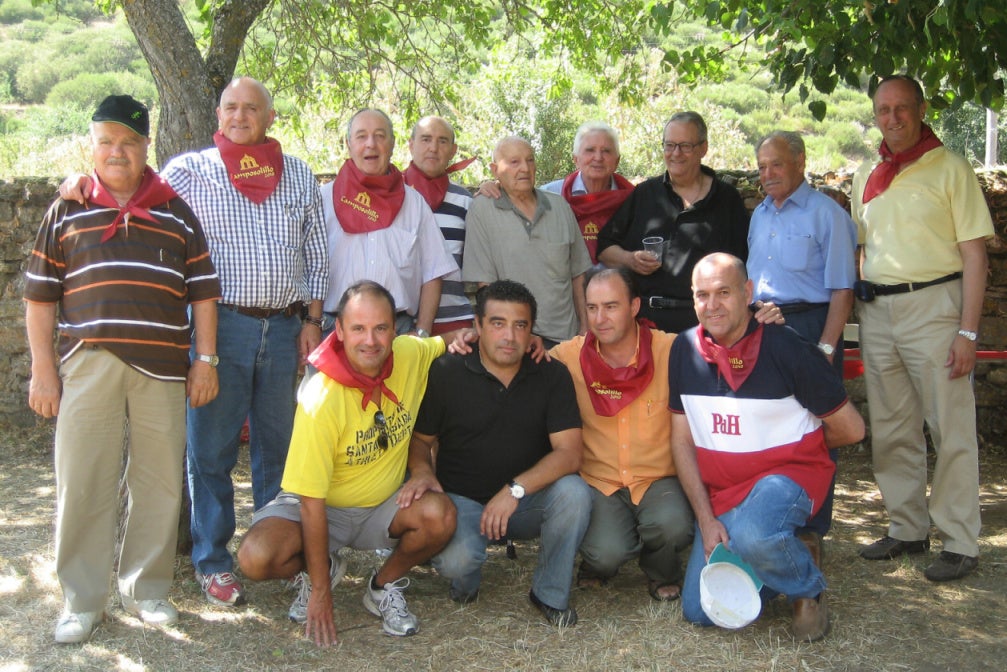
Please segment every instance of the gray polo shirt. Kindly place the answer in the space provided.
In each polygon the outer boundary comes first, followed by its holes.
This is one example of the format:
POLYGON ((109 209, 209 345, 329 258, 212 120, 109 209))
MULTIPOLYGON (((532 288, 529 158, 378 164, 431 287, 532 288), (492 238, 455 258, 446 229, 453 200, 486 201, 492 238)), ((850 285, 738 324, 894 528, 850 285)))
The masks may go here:
POLYGON ((492 282, 502 278, 524 283, 536 298, 538 313, 534 332, 553 341, 567 340, 577 334, 578 322, 573 299, 572 279, 591 268, 591 260, 575 217, 569 206, 559 195, 536 189, 537 205, 533 220, 529 221, 516 209, 504 192, 498 200, 477 195, 466 217, 466 242, 463 267, 463 280, 471 282, 492 282))

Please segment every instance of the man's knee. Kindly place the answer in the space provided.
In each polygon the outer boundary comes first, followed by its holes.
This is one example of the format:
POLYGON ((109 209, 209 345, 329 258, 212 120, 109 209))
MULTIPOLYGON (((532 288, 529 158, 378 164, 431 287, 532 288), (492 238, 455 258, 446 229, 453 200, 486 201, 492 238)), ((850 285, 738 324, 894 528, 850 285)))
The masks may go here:
POLYGON ((565 475, 550 486, 549 507, 556 513, 581 518, 586 522, 590 519, 592 497, 590 487, 577 475, 565 475))
POLYGON ((637 549, 627 545, 623 535, 613 535, 595 534, 595 530, 590 528, 580 547, 581 556, 587 568, 594 574, 602 578, 607 578, 615 575, 620 567, 635 554, 637 549))
POLYGON ((418 532, 427 541, 425 545, 443 547, 451 538, 455 531, 457 522, 457 512, 455 506, 447 496, 442 493, 428 491, 408 508, 399 510, 392 527, 402 527, 400 535, 411 530, 418 532))
POLYGON ((432 559, 432 564, 435 570, 442 576, 450 579, 463 578, 479 570, 484 563, 487 557, 485 545, 478 536, 472 536, 466 535, 462 537, 456 535, 441 552, 432 559))
POLYGON ((251 580, 263 580, 273 578, 278 578, 279 568, 287 563, 291 557, 302 550, 301 526, 298 522, 277 518, 265 518, 252 526, 240 543, 237 554, 238 565, 244 575, 251 580))

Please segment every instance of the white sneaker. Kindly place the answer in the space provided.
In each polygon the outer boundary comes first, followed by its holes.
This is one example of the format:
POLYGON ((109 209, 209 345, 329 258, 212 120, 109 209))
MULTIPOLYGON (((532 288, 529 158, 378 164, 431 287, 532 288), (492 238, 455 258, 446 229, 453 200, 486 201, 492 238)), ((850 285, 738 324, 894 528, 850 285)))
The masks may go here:
POLYGON ((128 597, 123 596, 122 603, 125 611, 139 618, 146 623, 157 626, 166 626, 174 624, 178 621, 179 616, 175 607, 165 599, 134 600, 128 597))
POLYGON ((384 631, 388 634, 396 636, 408 636, 416 634, 418 630, 418 620, 409 610, 404 596, 402 592, 409 584, 409 579, 404 577, 392 583, 388 583, 380 590, 374 590, 372 586, 376 571, 374 571, 368 581, 363 598, 364 607, 371 613, 382 618, 384 631))
POLYGON ((54 634, 55 642, 63 644, 76 644, 88 641, 96 627, 104 619, 104 612, 80 612, 76 613, 65 611, 56 626, 54 634))
MULTIPOLYGON (((310 579, 306 571, 301 571, 290 581, 291 587, 297 589, 298 593, 287 612, 291 621, 298 623, 305 623, 307 619, 307 607, 312 589, 310 579)), ((334 590, 341 581, 345 573, 347 565, 346 559, 331 552, 329 573, 330 579, 330 590, 334 590)))

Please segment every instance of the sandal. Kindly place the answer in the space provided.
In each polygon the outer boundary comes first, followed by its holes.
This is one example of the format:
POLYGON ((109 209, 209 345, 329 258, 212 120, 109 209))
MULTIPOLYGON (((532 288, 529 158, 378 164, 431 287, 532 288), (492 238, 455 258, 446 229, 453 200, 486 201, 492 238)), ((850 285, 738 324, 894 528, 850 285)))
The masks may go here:
POLYGON ((594 589, 604 587, 607 583, 607 579, 599 576, 582 568, 578 572, 576 582, 577 588, 590 588, 594 589))
POLYGON ((671 602, 679 599, 681 595, 681 588, 678 584, 672 583, 660 583, 657 581, 650 581, 648 584, 648 592, 652 599, 661 602, 671 602), (662 594, 661 589, 673 589, 666 592, 662 594))

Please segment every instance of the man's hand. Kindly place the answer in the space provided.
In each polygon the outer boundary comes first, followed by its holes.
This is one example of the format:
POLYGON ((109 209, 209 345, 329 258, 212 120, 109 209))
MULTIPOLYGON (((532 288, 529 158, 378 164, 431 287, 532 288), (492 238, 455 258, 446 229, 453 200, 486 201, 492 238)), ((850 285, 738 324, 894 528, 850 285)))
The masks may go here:
POLYGON ((305 321, 299 334, 298 347, 301 363, 303 365, 307 363, 307 358, 318 346, 321 342, 322 338, 321 330, 318 326, 305 321))
POLYGON ((87 200, 86 195, 90 193, 93 187, 91 179, 88 175, 82 174, 74 174, 67 177, 60 185, 58 189, 60 197, 66 200, 73 200, 83 205, 87 205, 87 200))
POLYGON ((424 473, 420 472, 413 475, 401 488, 396 498, 396 502, 400 508, 407 508, 415 501, 419 499, 428 491, 443 493, 444 491, 441 485, 434 475, 430 472, 424 473))
POLYGON ((499 540, 505 536, 509 519, 517 509, 519 502, 510 493, 509 487, 505 486, 502 490, 489 501, 484 508, 480 523, 480 533, 492 540, 499 540))
POLYGON ((327 647, 338 643, 337 631, 333 616, 331 591, 329 585, 313 587, 307 606, 307 620, 305 624, 305 634, 308 639, 314 641, 318 647, 327 647))
POLYGON ((772 302, 755 301, 756 312, 754 313, 755 320, 761 324, 785 324, 785 319, 781 309, 772 302))
POLYGON ((717 518, 712 518, 709 523, 704 524, 700 524, 700 531, 703 537, 704 555, 707 561, 718 543, 723 543, 725 547, 729 547, 729 537, 725 527, 717 518))
POLYGON ((640 275, 649 275, 660 269, 663 261, 655 257, 650 253, 643 250, 637 250, 628 253, 625 265, 632 271, 640 275))
POLYGON ((471 353, 473 349, 470 344, 478 341, 478 332, 473 328, 461 329, 456 331, 453 339, 447 345, 447 351, 453 354, 457 354, 462 355, 471 353))
POLYGON ((543 358, 547 361, 551 362, 552 361, 547 348, 545 348, 543 340, 541 336, 533 334, 529 343, 527 352, 535 363, 540 363, 543 358))
POLYGON ((954 339, 949 350, 948 358, 945 363, 945 367, 949 368, 949 378, 954 379, 967 375, 973 370, 976 359, 976 342, 970 340, 959 334, 954 339))
POLYGON ((481 195, 495 200, 500 198, 501 192, 499 182, 495 180, 490 180, 482 182, 477 192, 477 195, 481 195))
POLYGON ((201 407, 215 399, 219 391, 219 383, 216 369, 205 362, 197 360, 191 364, 186 381, 186 395, 189 399, 189 404, 191 408, 201 407))
POLYGON ((54 368, 43 372, 34 371, 30 380, 28 401, 31 409, 44 418, 51 418, 58 415, 61 396, 61 381, 57 370, 54 368))

